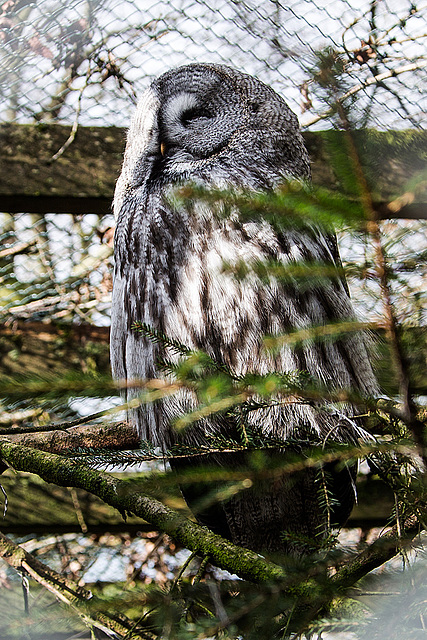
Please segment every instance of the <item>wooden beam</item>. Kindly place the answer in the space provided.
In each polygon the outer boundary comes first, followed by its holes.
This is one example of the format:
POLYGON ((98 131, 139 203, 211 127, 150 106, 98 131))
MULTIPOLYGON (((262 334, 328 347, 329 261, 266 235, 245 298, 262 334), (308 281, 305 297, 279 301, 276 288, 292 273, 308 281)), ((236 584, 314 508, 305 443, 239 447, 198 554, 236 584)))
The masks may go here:
POLYGON ((39 214, 52 213, 87 214, 94 213, 100 215, 104 215, 110 213, 112 209, 112 196, 87 197, 36 195, 37 196, 21 195, 2 195, 0 192, 0 210, 9 213, 35 213, 39 214))
MULTIPOLYGON (((115 183, 120 171, 125 143, 125 129, 113 127, 80 127, 74 140, 57 159, 53 159, 69 137, 70 127, 56 124, 19 125, 3 123, 0 127, 0 211, 36 213, 95 213, 101 215, 110 212, 115 183)), ((410 193, 407 199, 396 205, 396 199, 408 191, 407 183, 427 170, 425 155, 427 131, 390 131, 382 132, 366 130, 354 132, 372 183, 372 190, 379 217, 385 219, 396 218, 427 219, 427 193, 410 193)), ((339 144, 343 131, 330 132, 305 132, 304 136, 311 157, 314 183, 332 188, 339 188, 339 182, 331 166, 328 153, 328 144, 339 144)))

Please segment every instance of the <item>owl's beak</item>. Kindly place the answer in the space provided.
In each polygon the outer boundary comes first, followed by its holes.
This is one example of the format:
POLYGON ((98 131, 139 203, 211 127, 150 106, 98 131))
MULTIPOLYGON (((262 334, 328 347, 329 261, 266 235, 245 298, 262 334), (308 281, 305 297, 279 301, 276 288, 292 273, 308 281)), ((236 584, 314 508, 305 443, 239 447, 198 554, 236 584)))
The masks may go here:
POLYGON ((163 142, 161 142, 160 147, 160 152, 162 156, 164 156, 166 151, 166 144, 163 142))

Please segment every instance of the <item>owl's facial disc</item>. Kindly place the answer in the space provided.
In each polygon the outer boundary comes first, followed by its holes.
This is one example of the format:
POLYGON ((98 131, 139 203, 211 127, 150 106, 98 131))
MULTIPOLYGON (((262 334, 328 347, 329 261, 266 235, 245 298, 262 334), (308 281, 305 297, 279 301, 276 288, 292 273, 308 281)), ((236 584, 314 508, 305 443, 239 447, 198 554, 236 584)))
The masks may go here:
POLYGON ((204 161, 217 154, 228 145, 230 138, 238 126, 238 118, 231 119, 227 117, 227 113, 221 100, 214 99, 209 95, 185 91, 166 97, 159 110, 159 147, 162 155, 168 163, 173 163, 175 167, 181 163, 204 161), (232 121, 234 126, 229 126, 232 121))
POLYGON ((216 184, 226 181, 236 184, 274 185, 289 177, 310 177, 308 158, 299 133, 297 119, 280 96, 256 79, 224 66, 208 64, 193 64, 166 72, 151 84, 140 100, 130 127, 123 170, 115 193, 123 194, 130 189, 139 189, 149 183, 156 185, 173 184, 182 180, 208 179, 216 184), (266 182, 267 173, 271 179, 266 182))

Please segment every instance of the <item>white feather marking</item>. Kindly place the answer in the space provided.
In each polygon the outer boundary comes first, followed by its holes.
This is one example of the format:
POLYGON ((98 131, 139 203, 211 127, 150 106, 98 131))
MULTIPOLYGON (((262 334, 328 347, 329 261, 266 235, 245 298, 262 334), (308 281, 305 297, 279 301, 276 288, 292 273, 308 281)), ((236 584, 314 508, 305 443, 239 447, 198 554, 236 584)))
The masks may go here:
POLYGON ((182 126, 180 121, 182 114, 196 107, 198 103, 198 99, 196 98, 195 94, 191 93, 183 92, 169 99, 164 106, 163 115, 165 127, 168 132, 173 134, 174 128, 178 123, 182 126))

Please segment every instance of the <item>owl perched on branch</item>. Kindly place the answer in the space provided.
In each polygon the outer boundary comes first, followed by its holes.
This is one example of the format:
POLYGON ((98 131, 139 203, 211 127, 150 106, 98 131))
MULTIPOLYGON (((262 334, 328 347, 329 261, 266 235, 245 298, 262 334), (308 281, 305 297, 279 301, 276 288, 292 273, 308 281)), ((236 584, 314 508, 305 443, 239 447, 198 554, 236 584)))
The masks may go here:
MULTIPOLYGON (((263 219, 242 221, 237 215, 218 217, 204 198, 186 208, 172 194, 181 185, 190 184, 209 189, 233 189, 239 192, 271 192, 288 180, 310 180, 309 161, 296 117, 277 93, 256 79, 225 66, 210 64, 194 64, 167 72, 152 83, 139 102, 129 129, 123 167, 115 191, 114 208, 117 223, 115 239, 115 266, 111 334, 111 359, 114 378, 129 380, 163 377, 158 362, 164 356, 162 344, 131 329, 139 321, 190 348, 204 351, 235 374, 304 371, 331 389, 352 389, 369 396, 377 391, 362 334, 353 332, 332 341, 308 341, 296 348, 285 344, 274 354, 263 349, 263 336, 283 334, 298 329, 348 320, 354 317, 346 286, 338 271, 339 260, 334 237, 311 224, 288 226, 282 230, 263 219), (273 262, 284 265, 311 261, 332 267, 331 278, 300 287, 297 280, 262 279, 254 272, 240 281, 224 268, 224 264, 273 262)), ((354 502, 354 467, 325 467, 331 506, 326 516, 317 481, 318 470, 307 469, 297 474, 280 474, 238 492, 198 513, 199 520, 230 540, 257 551, 300 551, 302 546, 285 540, 283 532, 302 538, 315 538, 328 524, 343 524, 354 502)), ((295 449, 295 441, 355 443, 365 433, 353 417, 356 409, 296 402, 277 402, 249 413, 248 425, 263 436, 282 441, 284 446, 268 453, 272 461, 295 449)), ((130 410, 129 418, 137 427, 142 438, 165 449, 178 442, 198 448, 208 444, 212 435, 240 439, 235 416, 225 413, 212 415, 177 433, 172 425, 176 417, 196 406, 190 391, 130 410)), ((250 454, 217 452, 209 456, 171 460, 172 467, 179 470, 204 464, 244 468, 250 454)), ((200 483, 186 486, 183 493, 191 507, 209 488, 200 483)), ((128 399, 137 392, 128 389, 128 399)))

